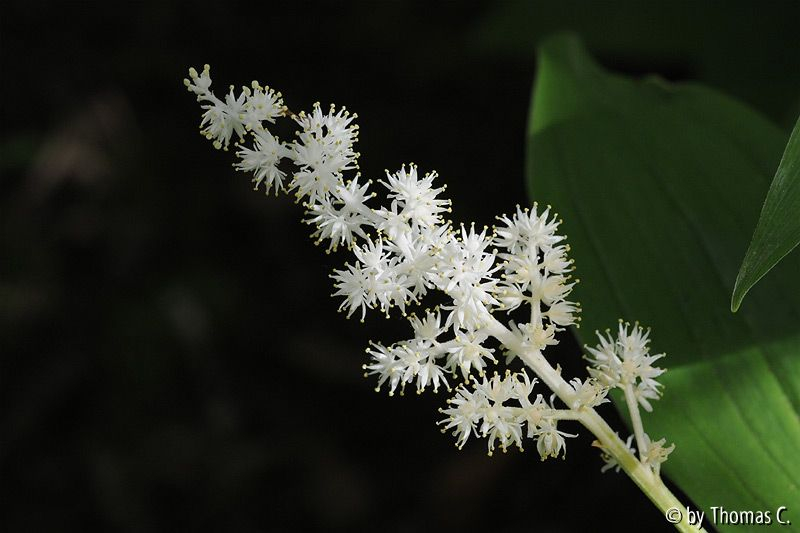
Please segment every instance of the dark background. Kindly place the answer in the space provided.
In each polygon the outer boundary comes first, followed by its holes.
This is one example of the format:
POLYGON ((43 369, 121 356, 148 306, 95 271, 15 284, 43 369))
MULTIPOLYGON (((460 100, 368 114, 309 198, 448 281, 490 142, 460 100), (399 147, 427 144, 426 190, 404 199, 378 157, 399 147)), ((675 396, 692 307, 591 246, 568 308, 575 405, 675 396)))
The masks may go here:
MULTIPOLYGON (((623 474, 600 474, 601 463, 586 434, 569 442, 568 459, 540 462, 534 449, 487 458, 484 441, 471 440, 460 453, 435 424, 446 395, 391 397, 373 392, 375 380, 361 377, 368 339, 389 342, 410 336, 404 321, 369 316, 365 325, 337 314, 328 273, 347 259, 347 254, 326 255, 311 244, 299 205, 251 191, 248 177, 231 169, 232 155, 216 151, 197 132, 200 108, 181 82, 188 67, 211 63, 216 89, 257 79, 282 91, 293 110, 308 109, 314 101, 344 105, 359 113, 362 174, 373 179, 409 160, 439 172, 454 203, 454 221, 488 224, 526 199, 522 173, 527 109, 535 68, 535 45, 552 30, 575 29, 605 66, 630 74, 656 73, 671 80, 700 80, 745 100, 788 128, 800 105, 800 5, 796 2, 369 2, 219 2, 5 2, 0 9, 0 80, 3 95, 0 137, 0 476, 3 531, 243 531, 365 530, 382 531, 582 531, 600 528, 671 531, 648 501, 623 474)), ((575 341, 566 334, 554 356, 570 375, 582 372, 575 341)), ((611 406, 603 409, 622 428, 611 406)))

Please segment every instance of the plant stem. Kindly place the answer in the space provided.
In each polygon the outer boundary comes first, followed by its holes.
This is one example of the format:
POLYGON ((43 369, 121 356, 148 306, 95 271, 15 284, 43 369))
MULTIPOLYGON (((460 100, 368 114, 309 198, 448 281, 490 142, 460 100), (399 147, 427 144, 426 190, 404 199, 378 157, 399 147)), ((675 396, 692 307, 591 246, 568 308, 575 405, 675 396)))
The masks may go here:
MULTIPOLYGON (((640 461, 628 448, 602 417, 592 408, 583 408, 578 419, 597 439, 607 453, 616 459, 620 466, 661 512, 667 518, 678 518, 679 522, 674 524, 678 531, 696 533, 705 531, 702 527, 689 524, 687 509, 672 493, 650 467, 640 461)), ((487 327, 493 336, 499 340, 505 347, 518 355, 526 365, 532 369, 536 374, 568 407, 572 408, 575 398, 575 391, 550 364, 539 351, 525 347, 517 336, 492 316, 487 327)), ((638 416, 638 424, 641 432, 641 420, 638 416)))
POLYGON ((688 523, 688 513, 685 507, 671 492, 666 486, 660 476, 655 475, 651 469, 636 458, 628 449, 622 441, 601 416, 593 409, 589 409, 580 422, 597 437, 606 452, 615 458, 620 466, 661 512, 665 516, 680 516, 680 522, 674 524, 677 530, 683 532, 693 532, 706 531, 702 528, 688 523))
POLYGON ((647 444, 644 437, 644 432, 638 404, 637 400, 635 397, 632 385, 628 383, 624 386, 624 391, 626 402, 629 412, 633 429, 639 452, 639 456, 643 461, 647 450, 647 444))

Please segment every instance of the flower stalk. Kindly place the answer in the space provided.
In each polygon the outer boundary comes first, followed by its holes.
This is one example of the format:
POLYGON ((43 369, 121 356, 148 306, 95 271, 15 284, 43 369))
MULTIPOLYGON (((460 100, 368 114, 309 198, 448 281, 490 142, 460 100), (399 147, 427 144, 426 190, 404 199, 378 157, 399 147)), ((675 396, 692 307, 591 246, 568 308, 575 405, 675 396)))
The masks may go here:
POLYGON ((632 427, 634 431, 635 438, 640 457, 644 462, 647 451, 647 446, 640 413, 638 403, 636 399, 632 385, 626 382, 623 389, 627 407, 629 412, 632 427))

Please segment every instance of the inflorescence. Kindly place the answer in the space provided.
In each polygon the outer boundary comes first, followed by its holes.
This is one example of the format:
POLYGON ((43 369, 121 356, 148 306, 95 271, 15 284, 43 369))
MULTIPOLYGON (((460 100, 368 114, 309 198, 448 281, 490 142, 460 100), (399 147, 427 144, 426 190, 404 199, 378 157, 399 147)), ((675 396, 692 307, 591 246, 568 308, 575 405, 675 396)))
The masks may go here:
MULTIPOLYGON (((255 190, 292 192, 306 210, 305 222, 313 227, 312 237, 329 252, 341 247, 351 250, 354 258, 332 274, 336 297, 342 298, 340 310, 363 320, 368 310, 378 309, 387 317, 394 308, 407 318, 415 336, 388 346, 371 342, 364 374, 377 376, 377 391, 385 387, 391 395, 411 384, 418 393, 430 387, 435 391, 460 379, 438 423, 455 436, 459 448, 473 435, 487 438, 490 455, 497 445, 504 451, 512 445, 522 449, 524 439, 534 439, 541 459, 565 455, 567 437, 576 436, 559 429, 559 421, 576 420, 605 401, 608 390, 619 386, 647 411, 659 394, 658 376, 664 371, 651 365, 664 354, 649 356, 647 331, 621 323, 617 337, 601 336, 597 348, 589 348, 590 376, 584 380, 576 378, 557 387, 541 375, 536 365, 548 364, 541 356, 548 346, 558 344, 557 333, 579 322, 580 305, 568 300, 576 282, 572 277, 573 265, 564 236, 557 234, 560 223, 549 207, 518 208, 509 216, 500 216, 494 229, 455 225, 444 217, 451 212, 451 201, 441 197, 446 187, 435 185, 436 172, 421 174, 414 163, 389 173, 376 183, 385 193, 385 204, 373 207, 376 184, 360 177, 358 164, 356 115, 332 105, 326 113, 318 102, 309 113, 292 113, 284 104, 281 93, 255 82, 237 93, 232 85, 223 100, 213 94, 208 64, 200 74, 193 68, 184 83, 202 105, 201 134, 226 151, 234 140, 237 170, 250 173, 255 190), (523 370, 488 373, 489 366, 498 364, 497 350, 505 351, 506 363, 519 356, 554 391, 549 398, 532 390, 539 380, 523 370), (283 142, 266 128, 280 119, 289 119, 299 128, 293 141, 283 142), (412 305, 420 305, 430 290, 446 294, 446 303, 420 313, 407 312, 412 305), (514 317, 501 322, 503 312, 514 317)), ((655 471, 672 449, 635 429, 641 460, 655 471)), ((606 468, 619 467, 615 458, 605 454, 606 468)))

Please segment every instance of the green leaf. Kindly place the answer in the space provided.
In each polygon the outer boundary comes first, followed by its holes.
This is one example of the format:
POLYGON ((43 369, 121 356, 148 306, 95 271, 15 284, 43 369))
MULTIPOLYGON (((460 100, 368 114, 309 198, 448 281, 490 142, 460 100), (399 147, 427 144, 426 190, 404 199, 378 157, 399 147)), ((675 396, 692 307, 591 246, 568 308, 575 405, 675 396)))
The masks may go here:
POLYGON ((749 231, 759 214, 753 199, 763 198, 785 140, 785 134, 758 114, 727 97, 696 84, 670 84, 656 78, 633 80, 609 73, 591 60, 575 37, 561 35, 541 46, 527 142, 527 177, 532 199, 551 204, 561 213, 581 282, 573 293, 584 308, 580 342, 595 344, 594 331, 616 326, 617 319, 636 320, 652 328, 652 349, 668 354, 660 363, 669 370, 662 378, 666 391, 651 413, 643 413, 645 429, 655 440, 664 437, 678 445, 664 471, 708 514, 713 505, 738 510, 774 510, 783 504, 800 513, 800 280, 800 253, 787 257, 751 296, 752 303, 734 316, 729 309, 729 297, 749 231))
POLYGON ((800 243, 800 118, 792 133, 764 203, 753 237, 738 274, 733 291, 730 310, 737 311, 744 297, 751 288, 784 257, 800 243))

